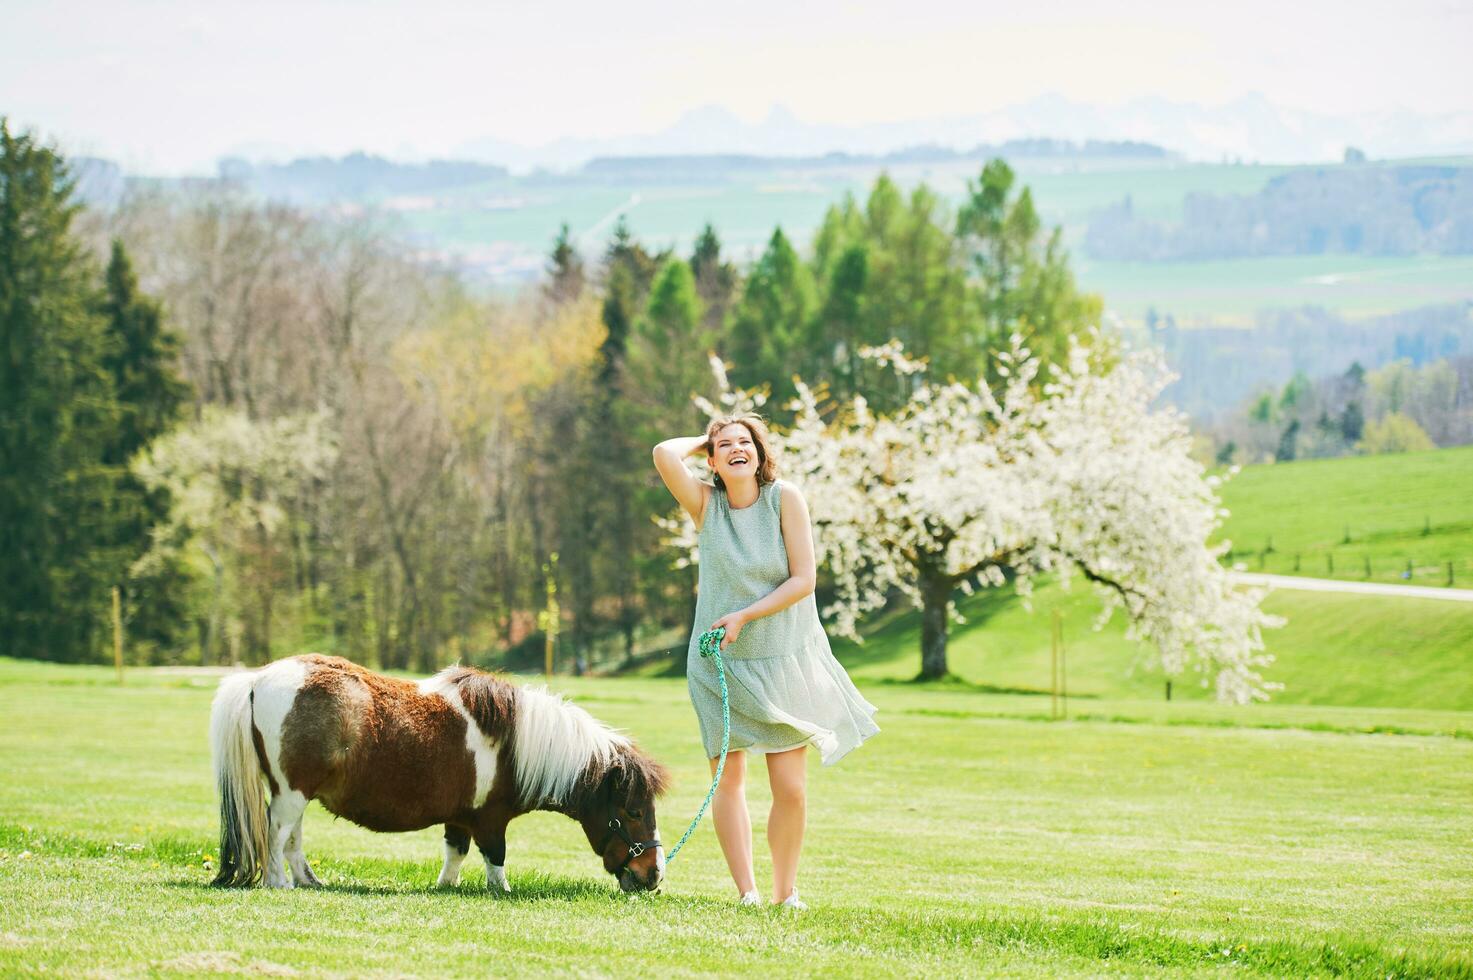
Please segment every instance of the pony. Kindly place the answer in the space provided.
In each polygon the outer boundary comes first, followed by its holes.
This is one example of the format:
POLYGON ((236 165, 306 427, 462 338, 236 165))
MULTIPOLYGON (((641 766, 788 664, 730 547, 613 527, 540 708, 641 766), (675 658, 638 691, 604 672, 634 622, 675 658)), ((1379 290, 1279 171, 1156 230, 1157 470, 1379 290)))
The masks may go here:
POLYGON ((338 657, 308 654, 223 678, 212 705, 210 735, 220 806, 219 886, 320 887, 304 853, 301 817, 314 798, 333 814, 375 831, 404 832, 444 824, 444 861, 437 885, 454 888, 473 839, 484 859, 489 890, 511 892, 505 871, 507 824, 516 817, 539 809, 560 812, 580 823, 590 845, 624 892, 656 889, 664 877, 664 853, 657 834, 655 800, 666 789, 669 774, 625 737, 561 697, 533 687, 520 687, 470 667, 451 667, 419 683, 383 676, 338 657))

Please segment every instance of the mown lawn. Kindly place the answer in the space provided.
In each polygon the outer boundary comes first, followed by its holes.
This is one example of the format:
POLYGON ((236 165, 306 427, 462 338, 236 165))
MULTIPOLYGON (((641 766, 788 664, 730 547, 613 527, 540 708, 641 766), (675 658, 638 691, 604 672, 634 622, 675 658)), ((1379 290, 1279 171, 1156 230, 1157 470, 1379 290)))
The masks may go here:
MULTIPOLYGON (((674 865, 664 895, 623 899, 567 819, 539 814, 513 824, 508 862, 515 895, 497 900, 481 892, 478 866, 453 894, 432 889, 440 849, 436 833, 374 836, 309 808, 307 850, 330 887, 319 893, 220 892, 206 887, 216 828, 204 733, 213 679, 136 670, 121 689, 104 669, 0 663, 0 973, 535 974, 1025 975, 1184 975, 1223 971, 1298 976, 1328 974, 1473 976, 1473 814, 1473 738, 1352 732, 1370 717, 1395 717, 1400 731, 1469 731, 1463 712, 1268 705, 1237 712, 1202 704, 1100 699, 1074 702, 1088 720, 1045 721, 1048 699, 867 682, 885 731, 839 767, 812 772, 809 843, 800 884, 813 909, 801 918, 737 907, 708 823, 674 865)), ((676 772, 676 788, 661 809, 663 836, 673 842, 707 788, 683 683, 659 678, 558 680, 594 712, 629 730, 676 772)), ((757 784, 750 795, 760 836, 767 793, 757 784)))

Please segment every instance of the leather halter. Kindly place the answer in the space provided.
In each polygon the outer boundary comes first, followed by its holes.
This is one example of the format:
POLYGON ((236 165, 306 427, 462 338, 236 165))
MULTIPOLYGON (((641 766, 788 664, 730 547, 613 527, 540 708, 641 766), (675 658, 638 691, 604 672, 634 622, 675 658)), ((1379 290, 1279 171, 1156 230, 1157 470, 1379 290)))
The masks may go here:
POLYGON ((614 873, 618 875, 625 871, 631 862, 648 851, 662 847, 661 841, 657 839, 648 841, 634 841, 617 816, 612 816, 608 822, 610 833, 605 839, 599 853, 606 849, 612 838, 616 835, 624 842, 628 849, 626 857, 614 873))

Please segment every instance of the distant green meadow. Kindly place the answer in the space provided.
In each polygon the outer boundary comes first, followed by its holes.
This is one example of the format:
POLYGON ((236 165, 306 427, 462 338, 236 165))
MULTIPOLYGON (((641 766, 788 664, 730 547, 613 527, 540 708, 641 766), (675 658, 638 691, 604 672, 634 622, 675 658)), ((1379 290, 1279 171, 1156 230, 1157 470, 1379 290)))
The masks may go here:
POLYGON ((1473 445, 1422 452, 1301 461, 1246 467, 1222 487, 1222 499, 1231 513, 1221 532, 1247 570, 1330 578, 1436 586, 1448 585, 1448 564, 1452 563, 1453 585, 1473 589, 1473 445))
MULTIPOLYGON (((135 670, 119 688, 107 669, 0 661, 0 973, 12 976, 66 974, 713 975, 717 974, 846 975, 1190 976, 1222 971, 1281 976, 1473 976, 1473 853, 1473 739, 1441 735, 1353 734, 1375 711, 1269 705, 1246 710, 1108 699, 1075 704, 1071 721, 1047 721, 1047 699, 860 682, 880 708, 881 734, 837 767, 811 771, 809 836, 799 885, 812 910, 800 916, 738 907, 708 822, 671 867, 663 895, 622 898, 570 820, 542 813, 514 822, 509 837, 510 898, 485 894, 479 863, 470 864, 458 891, 437 891, 438 834, 373 835, 309 807, 306 850, 329 887, 319 892, 218 891, 207 887, 215 854, 215 812, 205 735, 213 677, 135 670)), ((708 780, 682 681, 559 677, 556 684, 600 717, 625 728, 675 771, 676 785, 660 809, 663 836, 672 841, 698 806, 708 780)), ((761 882, 766 791, 759 764, 750 788, 761 882)), ((1405 729, 1441 730, 1449 712, 1399 711, 1405 729)))
MULTIPOLYGON (((1248 325, 1259 310, 1316 305, 1348 315, 1367 315, 1473 298, 1473 257, 1321 255, 1158 263, 1092 261, 1079 246, 1092 213, 1129 197, 1135 214, 1153 220, 1177 220, 1187 193, 1254 194, 1272 178, 1296 168, 1269 165, 1193 164, 1088 159, 1015 162, 1020 182, 1029 186, 1044 221, 1063 226, 1080 285, 1105 296, 1108 309, 1134 322, 1153 309, 1176 316, 1185 326, 1200 318, 1248 325)), ((512 279, 538 273, 560 225, 565 222, 588 255, 601 254, 618 215, 624 215, 635 234, 652 245, 688 253, 705 222, 713 222, 728 250, 743 261, 754 257, 778 226, 805 245, 830 206, 852 193, 863 203, 879 170, 871 165, 712 179, 705 183, 599 183, 586 180, 505 180, 466 187, 441 195, 436 202, 406 198, 376 202, 393 209, 406 234, 426 247, 449 250, 512 279)), ((980 172, 981 162, 899 165, 888 170, 904 188, 925 182, 956 207, 980 172)))

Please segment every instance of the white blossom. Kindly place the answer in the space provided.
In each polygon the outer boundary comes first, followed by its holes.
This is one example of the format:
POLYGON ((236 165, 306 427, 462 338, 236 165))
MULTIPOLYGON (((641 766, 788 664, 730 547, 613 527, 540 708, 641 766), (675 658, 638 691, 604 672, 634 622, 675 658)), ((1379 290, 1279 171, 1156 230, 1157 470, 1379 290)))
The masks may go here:
MULTIPOLYGON (((859 620, 896 588, 921 607, 924 577, 962 587, 1004 585, 1010 571, 1016 591, 1027 603, 1037 573, 1056 572, 1065 586, 1078 573, 1094 584, 1104 602, 1097 628, 1121 608, 1130 617, 1126 636, 1146 642, 1165 675, 1176 677, 1191 669, 1227 703, 1262 699, 1279 686, 1264 681, 1258 671, 1269 663, 1260 631, 1283 622, 1259 609, 1265 590, 1234 587, 1217 559, 1229 545, 1206 543, 1226 513, 1201 465, 1192 459, 1187 421, 1175 410, 1150 407, 1170 376, 1155 353, 1129 354, 1105 368, 1090 343, 1074 341, 1046 385, 1035 384, 1042 366, 1016 335, 997 357, 1001 391, 933 381, 893 343, 864 353, 905 376, 915 375, 910 400, 892 415, 875 415, 860 397, 841 407, 823 406, 808 385, 798 384, 793 428, 772 434, 786 474, 804 488, 813 518, 818 560, 833 573, 837 599, 824 611, 839 633, 856 638, 859 620)), ((694 527, 681 534, 671 524, 671 543, 693 545, 694 527)), ((728 393, 722 403, 738 404, 746 394, 728 393)))

